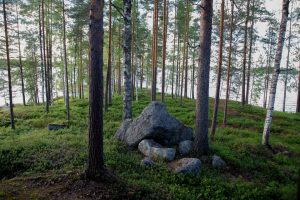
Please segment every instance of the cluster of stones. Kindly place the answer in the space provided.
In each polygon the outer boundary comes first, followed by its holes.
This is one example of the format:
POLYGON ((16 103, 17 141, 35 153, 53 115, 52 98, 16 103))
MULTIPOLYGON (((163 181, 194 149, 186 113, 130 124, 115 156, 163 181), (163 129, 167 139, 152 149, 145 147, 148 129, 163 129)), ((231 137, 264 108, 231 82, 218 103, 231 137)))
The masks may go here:
MULTIPOLYGON (((181 156, 187 156, 191 151, 193 143, 193 133, 191 128, 187 127, 167 112, 165 106, 159 102, 153 102, 148 106, 146 107, 138 118, 133 120, 125 120, 115 135, 117 139, 124 142, 131 147, 137 148, 146 157, 141 161, 141 165, 150 167, 154 165, 156 160, 163 160, 168 162, 168 166, 171 171, 178 173, 196 174, 200 172, 202 163, 198 158, 188 158, 188 157, 175 160, 177 151, 181 156)), ((212 159, 213 166, 219 168, 225 166, 225 162, 219 157, 215 155, 212 159)))

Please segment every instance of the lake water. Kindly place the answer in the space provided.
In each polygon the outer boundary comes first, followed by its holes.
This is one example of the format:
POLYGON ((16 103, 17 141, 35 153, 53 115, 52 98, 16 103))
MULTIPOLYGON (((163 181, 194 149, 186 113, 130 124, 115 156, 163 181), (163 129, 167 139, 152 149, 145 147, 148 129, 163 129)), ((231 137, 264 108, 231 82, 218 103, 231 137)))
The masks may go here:
MULTIPOLYGON (((297 95, 297 91, 293 90, 289 92, 287 92, 286 105, 286 112, 295 112, 296 108, 297 95)), ((277 90, 275 104, 275 110, 280 111, 282 111, 283 103, 283 97, 284 85, 282 81, 279 81, 277 86, 277 90)), ((20 88, 14 87, 13 90, 15 91, 14 94, 13 102, 16 104, 21 104, 22 102, 22 97, 20 88)), ((214 98, 215 94, 215 86, 214 82, 211 81, 210 85, 209 96, 213 98, 214 98)), ((257 103, 253 103, 254 105, 261 106, 263 105, 263 95, 261 95, 259 101, 258 99, 257 103)), ((220 98, 223 99, 225 98, 225 91, 226 87, 224 85, 221 91, 221 95, 220 98)), ((0 95, 0 106, 2 106, 6 103, 1 93, 0 95)), ((167 93, 171 93, 171 86, 167 87, 167 93)), ((157 86, 159 92, 160 90, 160 85, 161 85, 160 81, 158 81, 157 86)), ((234 94, 235 95, 231 95, 231 100, 236 100, 236 95, 234 94)), ((161 77, 159 72, 158 76, 158 80, 161 80, 160 77, 161 77)), ((190 97, 191 91, 190 93, 190 89, 188 92, 188 96, 190 97)), ((62 91, 58 92, 61 97, 62 95, 62 91)), ((240 101, 240 97, 239 95, 238 101, 240 101)), ((188 87, 189 88, 190 88, 190 83, 188 87)), ((195 85, 195 90, 196 90, 196 86, 195 85)), ((8 97, 7 100, 8 102, 8 97)))

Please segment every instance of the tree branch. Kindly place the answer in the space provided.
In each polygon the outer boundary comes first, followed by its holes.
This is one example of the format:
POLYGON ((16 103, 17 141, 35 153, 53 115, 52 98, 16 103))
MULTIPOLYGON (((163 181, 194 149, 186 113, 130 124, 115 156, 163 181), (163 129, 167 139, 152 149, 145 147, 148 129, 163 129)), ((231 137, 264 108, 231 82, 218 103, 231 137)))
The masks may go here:
POLYGON ((111 3, 112 5, 118 12, 123 18, 125 17, 122 11, 122 9, 117 6, 113 3, 111 3))

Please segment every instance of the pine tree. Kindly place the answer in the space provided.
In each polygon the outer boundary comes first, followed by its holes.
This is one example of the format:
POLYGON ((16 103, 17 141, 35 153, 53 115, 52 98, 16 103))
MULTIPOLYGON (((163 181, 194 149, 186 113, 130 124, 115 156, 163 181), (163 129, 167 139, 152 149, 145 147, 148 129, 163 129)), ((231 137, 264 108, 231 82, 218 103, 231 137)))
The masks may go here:
POLYGON ((194 145, 194 151, 199 154, 207 154, 209 150, 208 137, 208 108, 209 74, 210 68, 211 46, 212 25, 213 5, 213 1, 209 0, 203 0, 201 1, 200 32, 200 41, 198 70, 198 74, 197 81, 198 81, 197 88, 196 114, 196 125, 194 145))

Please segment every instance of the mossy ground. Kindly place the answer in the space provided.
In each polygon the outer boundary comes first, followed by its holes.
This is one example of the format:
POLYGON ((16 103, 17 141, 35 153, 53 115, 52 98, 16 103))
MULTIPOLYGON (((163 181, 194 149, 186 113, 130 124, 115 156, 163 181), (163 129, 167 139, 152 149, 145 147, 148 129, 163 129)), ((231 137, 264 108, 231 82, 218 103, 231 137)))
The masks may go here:
MULTIPOLYGON (((228 127, 218 127, 214 141, 210 141, 211 152, 209 156, 201 158, 204 164, 201 173, 197 176, 192 176, 170 173, 163 162, 159 162, 154 168, 145 168, 140 166, 140 160, 144 157, 136 150, 130 150, 124 145, 114 139, 114 134, 120 125, 122 118, 122 96, 114 96, 112 105, 104 116, 104 149, 106 166, 114 172, 126 186, 128 198, 139 198, 202 199, 285 199, 289 200, 296 199, 296 189, 298 173, 300 162, 300 114, 275 112, 272 125, 270 142, 276 154, 260 144, 265 114, 265 110, 254 106, 242 106, 236 102, 229 102, 228 127), (226 161, 227 165, 226 169, 218 170, 212 168, 210 158, 214 154, 218 154, 226 161)), ((47 123, 64 123, 66 113, 62 99, 57 99, 47 115, 44 111, 43 106, 15 106, 16 130, 9 129, 9 113, 5 110, 0 110, 0 180, 0 198, 6 198, 11 199, 20 197, 31 198, 39 198, 52 197, 44 188, 42 192, 40 187, 28 183, 29 178, 42 176, 48 181, 63 174, 70 176, 76 171, 84 172, 87 156, 88 100, 71 100, 71 125, 69 129, 54 131, 47 131, 47 123), (27 185, 26 192, 16 186, 16 185, 27 185)), ((183 99, 183 104, 167 96, 166 100, 167 110, 186 125, 195 128, 195 100, 183 99)), ((133 103, 133 114, 136 118, 148 104, 150 97, 144 91, 139 97, 139 101, 133 103)), ((218 118, 221 125, 223 114, 223 102, 221 100, 218 118)), ((212 111, 212 100, 210 101, 210 119, 212 111)), ((111 190, 119 190, 120 187, 111 187, 111 190)), ((118 191, 114 191, 121 196, 115 198, 125 197, 118 191)))

